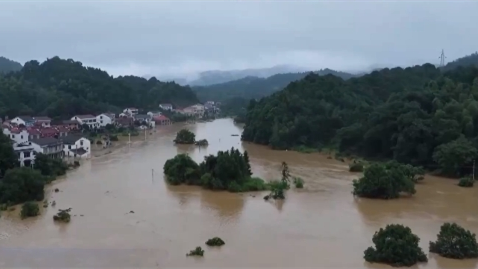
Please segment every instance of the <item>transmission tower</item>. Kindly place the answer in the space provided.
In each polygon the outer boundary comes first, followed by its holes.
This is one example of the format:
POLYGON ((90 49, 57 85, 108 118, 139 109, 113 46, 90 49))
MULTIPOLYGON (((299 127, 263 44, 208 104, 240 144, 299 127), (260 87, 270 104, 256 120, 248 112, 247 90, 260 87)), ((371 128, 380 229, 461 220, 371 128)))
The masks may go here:
POLYGON ((439 58, 440 59, 440 63, 439 67, 444 67, 445 65, 445 61, 446 57, 444 53, 444 52, 443 48, 441 54, 439 58))

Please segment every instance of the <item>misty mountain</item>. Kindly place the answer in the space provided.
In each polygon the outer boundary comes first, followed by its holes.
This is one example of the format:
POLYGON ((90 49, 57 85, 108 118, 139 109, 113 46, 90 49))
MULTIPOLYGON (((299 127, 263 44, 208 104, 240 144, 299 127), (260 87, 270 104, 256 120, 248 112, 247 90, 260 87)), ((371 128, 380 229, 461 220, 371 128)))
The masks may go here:
MULTIPOLYGON (((247 99, 252 99, 264 97, 282 89, 292 82, 303 78, 311 72, 302 72, 298 73, 289 73, 277 74, 264 78, 251 76, 223 83, 205 86, 199 86, 193 87, 193 89, 200 100, 201 101, 213 100, 214 101, 223 101, 228 99, 237 97, 247 99)), ((349 73, 331 70, 332 69, 324 69, 312 73, 320 75, 328 75, 330 74, 345 80, 358 76, 349 73)))
POLYGON ((11 60, 4 57, 0 56, 0 73, 6 73, 14 71, 18 71, 22 69, 22 65, 19 63, 11 60))

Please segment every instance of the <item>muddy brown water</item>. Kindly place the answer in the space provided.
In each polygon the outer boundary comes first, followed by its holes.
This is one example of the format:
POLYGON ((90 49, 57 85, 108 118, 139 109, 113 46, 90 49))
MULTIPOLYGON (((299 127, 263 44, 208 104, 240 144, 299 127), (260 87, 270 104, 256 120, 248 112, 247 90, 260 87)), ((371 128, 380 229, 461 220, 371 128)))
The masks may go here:
MULTIPOLYGON (((239 137, 230 134, 240 134, 242 128, 228 119, 185 126, 196 133, 197 139, 207 138, 210 144, 206 149, 193 146, 175 146, 172 141, 176 132, 183 126, 177 125, 156 128, 157 132, 146 141, 137 141, 110 154, 85 161, 82 166, 48 188, 46 196, 50 201, 56 201, 56 206, 44 209, 41 216, 23 221, 18 218, 19 210, 4 213, 0 219, 0 268, 151 268, 196 267, 212 268, 255 267, 382 268, 387 266, 364 263, 363 251, 369 246, 374 232, 387 224, 396 223, 408 225, 421 239, 421 245, 428 254, 428 242, 435 239, 441 224, 447 221, 454 221, 476 233, 478 229, 478 188, 458 188, 454 180, 432 177, 427 177, 424 183, 417 185, 417 194, 413 197, 390 201, 379 201, 354 198, 351 194, 351 181, 360 175, 349 173, 347 165, 323 155, 271 150, 265 147, 241 142, 239 137), (248 150, 254 174, 267 179, 279 178, 280 162, 287 161, 292 173, 305 179, 305 190, 288 190, 285 202, 264 202, 264 193, 233 194, 225 192, 214 192, 188 186, 169 187, 163 180, 162 168, 165 161, 178 153, 187 153, 199 162, 207 154, 212 154, 233 147, 248 150), (72 207, 72 222, 66 225, 53 223, 52 217, 58 209, 72 207), (221 236, 227 244, 219 249, 208 248, 203 242, 214 236, 221 236), (185 254, 197 246, 205 247, 205 256, 201 258, 186 257, 185 254), (57 193, 53 192, 54 187, 61 190, 57 193)), ((477 268, 477 260, 458 261, 441 258, 430 254, 428 263, 418 266, 425 268, 477 268)))

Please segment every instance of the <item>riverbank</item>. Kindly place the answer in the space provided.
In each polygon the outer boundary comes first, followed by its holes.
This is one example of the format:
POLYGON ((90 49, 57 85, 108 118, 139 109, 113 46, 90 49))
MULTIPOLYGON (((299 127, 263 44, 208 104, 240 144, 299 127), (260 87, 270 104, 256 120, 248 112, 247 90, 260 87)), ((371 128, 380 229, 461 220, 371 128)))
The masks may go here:
MULTIPOLYGON (((435 240, 441 224, 446 221, 453 221, 478 234, 478 219, 476 215, 476 200, 478 188, 450 188, 454 184, 451 180, 427 176, 423 183, 417 184, 417 194, 412 197, 388 201, 357 199, 352 196, 352 181, 361 174, 348 173, 348 165, 319 153, 305 154, 292 151, 273 151, 266 147, 243 142, 230 134, 242 132, 240 127, 227 118, 211 122, 160 127, 155 137, 144 142, 140 141, 109 154, 86 160, 79 168, 68 173, 65 180, 55 181, 54 186, 59 192, 47 192, 50 201, 56 200, 57 206, 48 208, 38 217, 19 221, 4 215, 0 219, 0 258, 4 268, 36 267, 55 268, 79 267, 98 268, 155 268, 186 267, 190 268, 257 267, 313 267, 336 268, 368 268, 377 266, 364 263, 363 251, 371 245, 370 239, 379 228, 391 223, 400 223, 408 226, 421 238, 420 247, 428 250, 428 242, 435 240), (293 175, 304 178, 304 190, 287 190, 287 200, 278 202, 265 202, 260 195, 209 191, 195 186, 171 186, 165 183, 162 168, 165 161, 179 153, 186 153, 198 163, 206 156, 233 147, 248 150, 253 174, 267 180, 280 178, 280 163, 286 160, 293 175), (187 128, 195 133, 198 138, 207 138, 210 146, 202 148, 193 145, 177 146, 172 142, 180 128, 187 128), (202 259, 187 258, 185 254, 215 235, 227 242, 221 249, 207 249, 202 259), (72 208, 72 220, 68 225, 52 223, 52 218, 59 208, 72 208)), ((432 254, 422 268, 475 268, 476 260, 448 260, 432 254)))

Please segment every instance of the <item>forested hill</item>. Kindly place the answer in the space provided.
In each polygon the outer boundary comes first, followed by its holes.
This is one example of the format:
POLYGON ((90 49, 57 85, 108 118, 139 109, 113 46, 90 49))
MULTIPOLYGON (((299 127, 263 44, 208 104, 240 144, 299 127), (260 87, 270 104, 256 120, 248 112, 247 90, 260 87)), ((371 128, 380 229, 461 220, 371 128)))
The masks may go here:
POLYGON ((0 56, 0 74, 2 73, 6 73, 14 71, 18 71, 21 70, 22 66, 20 63, 13 61, 4 57, 0 56))
POLYGON ((386 69, 346 81, 332 76, 320 76, 311 74, 299 81, 291 83, 287 88, 257 102, 252 100, 247 110, 246 125, 242 135, 243 140, 263 144, 267 144, 280 149, 302 146, 318 148, 325 146, 334 147, 343 152, 353 153, 368 157, 391 158, 404 162, 428 167, 437 165, 448 174, 455 175, 477 155, 478 137, 478 71, 476 67, 458 68, 444 74, 430 63, 426 65, 403 69, 399 68, 386 69))
MULTIPOLYGON (((309 73, 303 72, 305 73, 291 73, 277 74, 266 78, 252 77, 248 77, 224 83, 200 87, 193 87, 193 89, 196 93, 201 101, 213 100, 214 101, 224 101, 231 98, 236 98, 238 97, 246 99, 253 99, 267 96, 284 88, 291 82, 304 78, 309 73)), ((324 75, 331 74, 344 79, 348 79, 354 77, 354 75, 348 73, 326 69, 325 69, 314 72, 320 75, 324 75)))
POLYGON ((461 58, 456 59, 456 60, 449 63, 441 70, 445 71, 449 71, 458 67, 458 66, 462 66, 464 67, 469 66, 473 66, 478 67, 478 52, 476 52, 472 54, 461 58))
POLYGON ((35 61, 27 62, 20 71, 0 76, 0 116, 35 115, 47 115, 51 117, 66 117, 78 114, 94 114, 108 111, 119 112, 126 107, 134 106, 143 109, 154 109, 158 108, 159 103, 170 102, 180 105, 189 105, 198 102, 197 98, 189 87, 183 87, 172 82, 168 83, 159 82, 154 78, 147 80, 143 78, 133 76, 114 78, 106 72, 96 68, 82 66, 82 62, 77 62, 70 59, 66 60, 55 57, 42 63, 35 61))

